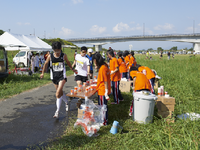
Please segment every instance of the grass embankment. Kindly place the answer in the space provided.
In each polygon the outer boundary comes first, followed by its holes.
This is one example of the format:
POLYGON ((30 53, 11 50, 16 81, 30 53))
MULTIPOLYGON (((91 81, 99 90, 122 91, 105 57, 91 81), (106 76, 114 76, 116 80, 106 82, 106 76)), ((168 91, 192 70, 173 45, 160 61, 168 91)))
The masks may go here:
MULTIPOLYGON (((73 126, 76 120, 71 119, 70 124, 67 128, 63 136, 54 141, 47 147, 45 149, 53 150, 74 149, 122 149, 196 149, 200 148, 200 121, 194 121, 177 119, 174 123, 167 124, 164 120, 154 116, 153 123, 147 124, 146 125, 133 122, 132 117, 128 116, 130 106, 132 99, 132 93, 122 93, 125 100, 118 105, 110 105, 110 101, 114 101, 111 95, 111 99, 108 103, 108 109, 109 125, 101 128, 99 132, 100 136, 96 137, 88 137, 83 133, 81 128, 75 129, 73 126), (127 133, 114 135, 109 132, 110 129, 114 120, 117 120, 127 133)), ((164 56, 162 60, 160 60, 158 55, 153 56, 153 60, 146 60, 144 55, 136 55, 137 62, 142 65, 144 65, 156 70, 159 76, 161 76, 160 85, 164 85, 165 90, 173 97, 175 97, 176 101, 174 116, 176 116, 183 113, 190 112, 200 113, 199 105, 200 107, 200 85, 199 74, 200 70, 199 65, 200 60, 199 56, 194 57, 184 56, 183 55, 179 56, 175 55, 175 59, 167 60, 167 56, 164 56)))
MULTIPOLYGON (((50 77, 49 73, 45 73, 45 75, 43 79, 40 79, 40 73, 36 73, 31 76, 25 75, 19 75, 9 74, 8 78, 0 79, 0 100, 3 99, 7 98, 25 91, 32 89, 36 87, 42 86, 48 83, 51 83, 50 77)), ((13 57, 19 52, 17 51, 8 51, 7 53, 9 65, 9 69, 12 71, 13 68, 14 70, 13 57)), ((74 60, 74 49, 68 48, 64 48, 63 52, 67 54, 69 61, 73 62, 74 60)), ((67 76, 68 76, 74 73, 68 68, 70 67, 66 67, 67 71, 67 76)))

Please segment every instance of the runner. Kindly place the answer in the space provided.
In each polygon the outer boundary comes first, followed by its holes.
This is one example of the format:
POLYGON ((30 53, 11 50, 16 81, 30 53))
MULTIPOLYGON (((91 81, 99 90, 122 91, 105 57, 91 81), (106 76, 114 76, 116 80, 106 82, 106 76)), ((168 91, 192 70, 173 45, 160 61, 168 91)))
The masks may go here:
POLYGON ((85 83, 88 79, 88 77, 87 77, 90 73, 90 64, 89 60, 86 56, 87 51, 87 47, 83 46, 81 48, 81 54, 76 54, 74 62, 72 66, 73 68, 76 65, 77 74, 75 74, 75 81, 77 82, 78 88, 84 81, 85 83))
POLYGON ((40 76, 41 80, 44 76, 44 73, 47 67, 49 62, 50 62, 50 75, 52 82, 53 82, 56 89, 56 99, 57 97, 56 103, 57 109, 53 118, 57 118, 59 117, 59 113, 62 101, 62 99, 65 103, 66 107, 66 111, 68 111, 68 101, 66 96, 64 92, 63 91, 63 87, 64 85, 67 81, 65 66, 65 62, 64 62, 65 60, 67 64, 73 72, 76 72, 76 70, 72 69, 72 67, 68 59, 66 54, 61 51, 62 46, 60 42, 54 42, 52 45, 52 49, 55 51, 49 55, 46 60, 43 68, 42 73, 40 76))

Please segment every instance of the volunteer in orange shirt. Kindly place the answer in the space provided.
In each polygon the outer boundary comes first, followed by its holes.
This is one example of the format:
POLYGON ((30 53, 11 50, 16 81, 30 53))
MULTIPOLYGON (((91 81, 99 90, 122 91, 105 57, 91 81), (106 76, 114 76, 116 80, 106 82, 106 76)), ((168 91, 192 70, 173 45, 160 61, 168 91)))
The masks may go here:
POLYGON ((129 68, 128 68, 130 71, 130 67, 135 66, 136 66, 136 61, 134 56, 134 52, 132 51, 130 54, 129 64, 129 68))
POLYGON ((122 52, 118 52, 118 59, 119 69, 121 76, 121 78, 126 78, 127 80, 127 69, 124 59, 122 55, 122 52))
POLYGON ((112 88, 112 90, 114 98, 114 103, 110 103, 113 104, 119 104, 119 101, 123 101, 123 98, 119 89, 120 80, 121 78, 119 70, 119 65, 117 60, 114 56, 114 52, 111 50, 108 51, 108 56, 110 59, 110 67, 112 86, 111 84, 112 88))
POLYGON ((126 64, 127 70, 127 79, 131 78, 130 77, 128 66, 129 66, 130 55, 128 54, 131 54, 127 51, 124 51, 123 56, 126 64))
POLYGON ((125 57, 124 59, 125 61, 127 67, 129 65, 130 55, 129 57, 129 52, 127 51, 124 52, 125 57))
MULTIPOLYGON (((130 75, 133 79, 133 91, 138 92, 143 90, 150 91, 151 87, 150 83, 146 76, 142 73, 138 71, 130 71, 130 75)), ((134 99, 133 97, 132 104, 130 107, 130 111, 129 116, 131 116, 133 112, 134 104, 134 99)))
POLYGON ((139 65, 138 63, 135 68, 135 69, 134 68, 134 67, 130 70, 137 70, 138 71, 144 73, 146 75, 147 79, 149 79, 151 86, 151 91, 154 95, 155 93, 154 89, 155 77, 155 73, 148 67, 139 65))
MULTIPOLYGON (((111 86, 110 75, 110 71, 107 64, 105 63, 103 58, 100 53, 95 53, 93 56, 93 61, 95 65, 99 69, 97 81, 97 85, 98 99, 98 105, 102 105, 101 106, 105 104, 107 107, 107 100, 109 100, 109 96, 108 96, 111 92, 111 86)), ((104 119, 104 123, 102 124, 107 125, 108 123, 108 107, 107 110, 105 113, 104 119)))

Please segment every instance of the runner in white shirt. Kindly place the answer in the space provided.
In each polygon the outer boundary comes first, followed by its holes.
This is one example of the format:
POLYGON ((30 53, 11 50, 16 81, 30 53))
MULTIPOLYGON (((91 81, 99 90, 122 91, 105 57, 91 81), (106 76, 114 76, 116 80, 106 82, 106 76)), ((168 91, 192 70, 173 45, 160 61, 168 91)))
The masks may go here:
POLYGON ((82 85, 82 82, 86 82, 88 80, 87 75, 91 74, 90 73, 90 64, 89 60, 86 56, 87 51, 87 47, 83 46, 82 48, 81 46, 81 54, 77 54, 75 57, 75 60, 72 66, 73 68, 76 64, 76 68, 75 68, 77 71, 77 73, 75 77, 75 82, 76 80, 78 87, 81 83, 82 85))

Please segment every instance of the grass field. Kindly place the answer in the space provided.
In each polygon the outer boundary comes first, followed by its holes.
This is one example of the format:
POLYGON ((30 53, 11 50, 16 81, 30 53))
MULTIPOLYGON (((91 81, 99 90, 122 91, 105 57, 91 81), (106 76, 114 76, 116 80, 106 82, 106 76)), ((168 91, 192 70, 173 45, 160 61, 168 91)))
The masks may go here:
MULTIPOLYGON (((132 92, 128 93, 122 93, 125 101, 122 102, 118 105, 110 105, 110 101, 114 101, 112 95, 108 105, 108 113, 109 125, 101 128, 99 132, 100 135, 96 138, 92 137, 88 137, 83 133, 81 128, 74 129, 75 119, 71 119, 69 124, 61 137, 53 141, 50 141, 49 145, 42 149, 56 150, 71 149, 114 149, 167 149, 200 149, 200 120, 196 121, 176 119, 175 123, 171 123, 169 124, 162 119, 156 116, 156 108, 155 111, 155 115, 152 123, 144 125, 133 122, 132 118, 128 116, 130 106, 132 99, 132 92), (121 126, 123 126, 125 133, 113 135, 109 131, 114 120, 118 121, 121 126)), ((175 55, 175 58, 168 60, 165 54, 161 61, 158 55, 153 55, 153 60, 149 60, 145 59, 145 55, 135 55, 137 63, 156 70, 158 75, 163 78, 160 81, 160 85, 164 85, 165 90, 173 97, 175 97, 176 101, 174 116, 188 112, 200 113, 200 69, 199 64, 200 60, 200 56, 190 57, 187 55, 175 55)), ((48 73, 43 80, 39 80, 39 74, 35 74, 34 76, 20 76, 10 75, 7 79, 0 81, 0 99, 8 97, 22 92, 22 91, 30 89, 50 82, 48 73)), ((70 60, 73 61, 73 50, 66 48, 65 52, 70 60)), ((9 63, 12 55, 9 52, 9 63)), ((73 72, 67 72, 70 74, 73 72)))
MULTIPOLYGON (((171 123, 169 124, 159 117, 154 116, 153 123, 144 125, 133 122, 131 117, 128 116, 130 106, 132 99, 132 94, 131 93, 122 93, 125 100, 118 105, 110 105, 110 101, 108 105, 109 115, 109 125, 101 128, 99 132, 100 136, 96 137, 88 137, 83 133, 81 128, 75 129, 73 126, 76 120, 71 119, 70 124, 66 129, 65 134, 56 140, 52 141, 50 145, 44 149, 54 150, 69 149, 115 149, 119 150, 124 149, 190 149, 200 149, 200 120, 196 121, 176 119, 175 123, 171 123), (126 133, 113 135, 109 131, 114 120, 117 120, 126 133)), ((160 85, 164 85, 165 90, 173 97, 175 97, 176 101, 174 116, 188 112, 200 113, 200 95, 199 91, 200 87, 199 73, 200 71, 199 66, 200 56, 190 57, 187 55, 175 55, 175 59, 167 60, 167 56, 164 56, 162 60, 160 60, 158 55, 153 56, 153 60, 146 60, 144 55, 136 55, 137 62, 142 65, 144 65, 156 70, 159 76, 161 76, 160 85)), ((113 101, 112 95, 110 100, 113 101)), ((155 114, 157 110, 155 108, 155 114)))

